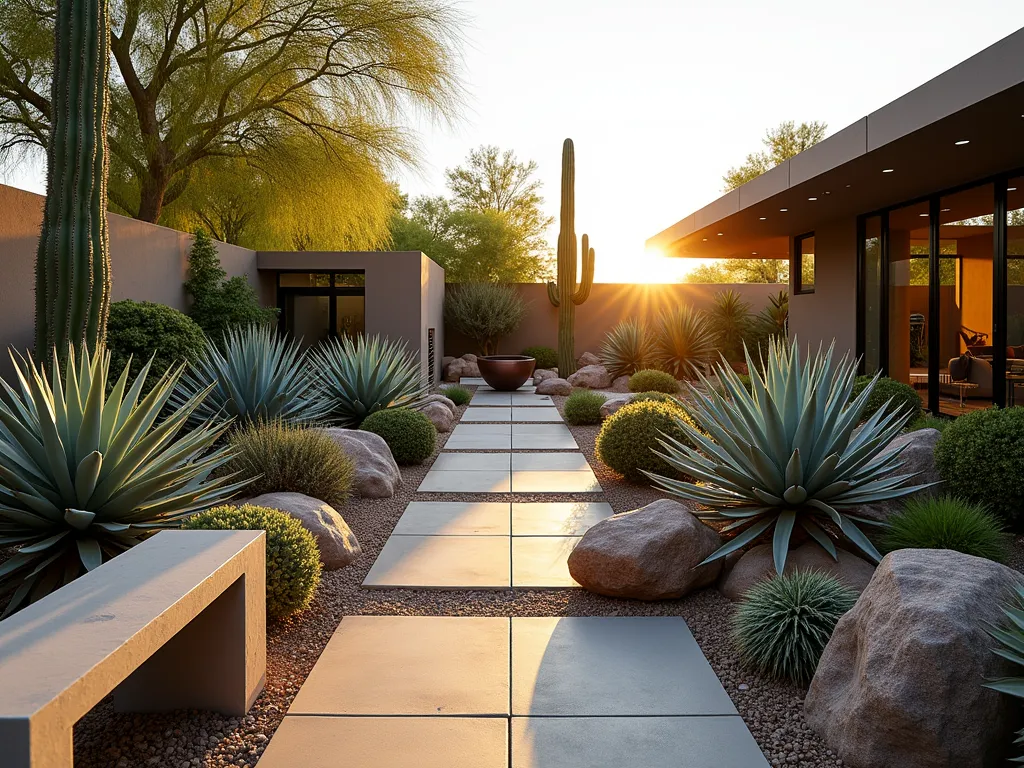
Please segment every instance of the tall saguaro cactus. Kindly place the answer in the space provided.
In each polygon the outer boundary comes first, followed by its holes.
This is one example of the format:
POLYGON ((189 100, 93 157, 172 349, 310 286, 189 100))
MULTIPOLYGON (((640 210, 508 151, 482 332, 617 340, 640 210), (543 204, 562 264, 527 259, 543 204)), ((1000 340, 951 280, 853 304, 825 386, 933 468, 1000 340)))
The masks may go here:
POLYGON ((577 241, 574 227, 575 211, 575 169, 574 148, 572 140, 568 138, 563 142, 560 215, 560 225, 557 248, 557 282, 548 282, 548 295, 552 304, 559 309, 558 357, 559 375, 564 378, 577 371, 574 347, 574 330, 575 306, 585 302, 589 296, 593 284, 594 264, 594 249, 589 247, 589 239, 587 234, 582 235, 582 276, 577 287, 577 241))
POLYGON ((84 343, 93 350, 103 342, 109 306, 110 266, 106 208, 108 163, 107 139, 109 46, 108 0, 58 0, 55 27, 55 55, 51 97, 51 132, 48 148, 47 193, 36 264, 36 350, 41 359, 50 360, 54 347, 63 358, 71 344, 78 347, 84 343))

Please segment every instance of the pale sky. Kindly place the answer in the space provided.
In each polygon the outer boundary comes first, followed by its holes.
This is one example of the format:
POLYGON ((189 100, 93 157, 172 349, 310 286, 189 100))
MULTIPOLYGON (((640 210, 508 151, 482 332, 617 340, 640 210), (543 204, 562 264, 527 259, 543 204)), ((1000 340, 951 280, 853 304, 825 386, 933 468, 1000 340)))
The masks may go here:
MULTIPOLYGON (((471 147, 493 143, 539 163, 547 210, 557 216, 561 143, 566 136, 575 141, 577 168, 576 231, 589 233, 596 252, 596 280, 607 282, 671 279, 686 263, 644 255, 644 240, 720 195, 723 173, 759 147, 764 131, 784 120, 825 120, 833 133, 1023 26, 1024 4, 1016 0, 872 0, 676 0, 465 0, 461 5, 472 21, 466 30, 465 81, 469 96, 461 119, 453 126, 419 125, 424 161, 420 169, 399 176, 403 189, 413 195, 444 193, 444 169, 460 163, 471 147)), ((41 192, 43 170, 37 166, 0 173, 0 180, 41 192)))

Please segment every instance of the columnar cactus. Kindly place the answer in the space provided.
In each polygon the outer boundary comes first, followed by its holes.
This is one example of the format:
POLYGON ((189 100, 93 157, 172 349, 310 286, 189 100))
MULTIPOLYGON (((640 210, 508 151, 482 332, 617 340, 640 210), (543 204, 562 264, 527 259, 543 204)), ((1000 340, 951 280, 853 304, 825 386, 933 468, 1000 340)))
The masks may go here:
POLYGON ((52 360, 55 348, 63 358, 69 348, 85 344, 92 350, 103 342, 109 305, 110 267, 106 209, 108 161, 107 141, 109 41, 107 0, 58 0, 55 24, 55 56, 51 95, 51 133, 48 145, 47 195, 36 263, 36 349, 41 360, 52 360))
POLYGON ((574 328, 575 306, 587 301, 592 287, 594 270, 594 250, 590 248, 588 235, 582 235, 582 277, 577 287, 577 242, 574 228, 575 174, 574 148, 572 140, 567 138, 563 143, 560 215, 560 226, 557 249, 557 282, 548 282, 548 295, 552 304, 559 309, 559 323, 558 364, 560 376, 566 377, 576 371, 574 344, 574 328))

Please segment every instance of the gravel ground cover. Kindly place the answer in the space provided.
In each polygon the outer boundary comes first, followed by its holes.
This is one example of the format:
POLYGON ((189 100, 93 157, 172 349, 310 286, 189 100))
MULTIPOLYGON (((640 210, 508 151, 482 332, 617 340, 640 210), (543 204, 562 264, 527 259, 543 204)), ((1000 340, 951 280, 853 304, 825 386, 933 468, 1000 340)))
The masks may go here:
MULTIPOLYGON (((843 765, 808 728, 801 711, 805 690, 790 684, 772 683, 747 670, 737 663, 728 632, 733 605, 710 588, 684 598, 653 603, 600 597, 581 590, 518 590, 514 592, 467 591, 363 590, 359 586, 410 500, 417 496, 422 500, 512 500, 512 494, 416 494, 416 489, 434 459, 421 466, 403 468, 403 486, 392 500, 354 500, 340 510, 360 541, 364 554, 355 565, 325 574, 312 607, 300 615, 268 627, 267 687, 246 718, 232 718, 196 711, 140 715, 115 713, 108 698, 78 723, 75 733, 75 764, 85 768, 151 766, 254 766, 296 693, 344 615, 565 616, 669 615, 683 617, 773 767, 830 768, 843 765)), ((618 512, 636 508, 663 496, 652 488, 625 483, 594 459, 594 444, 599 426, 569 427, 605 489, 604 498, 618 512)), ((599 500, 595 494, 515 495, 517 501, 599 500)), ((1012 565, 1020 569, 1024 563, 1024 547, 1018 537, 1012 565)), ((554 397, 560 410, 565 398, 554 397)), ((447 436, 440 435, 438 450, 447 436)))

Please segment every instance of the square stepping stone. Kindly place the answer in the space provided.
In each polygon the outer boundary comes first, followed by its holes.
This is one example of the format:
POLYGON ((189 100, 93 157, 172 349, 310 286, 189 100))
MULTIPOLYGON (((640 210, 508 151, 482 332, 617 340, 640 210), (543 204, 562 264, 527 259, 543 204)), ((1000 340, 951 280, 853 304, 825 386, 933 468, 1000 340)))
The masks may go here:
POLYGON ((503 450, 507 452, 511 447, 511 424, 458 424, 450 435, 444 446, 444 450, 463 449, 490 450, 503 450))
POLYGON ((508 493, 510 489, 510 470, 431 470, 426 475, 418 488, 418 492, 485 493, 508 493))
POLYGON ((467 408, 460 419, 460 423, 471 422, 508 422, 512 420, 512 407, 476 407, 472 406, 467 408))
POLYGON ((600 502, 562 502, 540 503, 513 502, 511 506, 511 523, 513 536, 580 536, 598 522, 614 514, 611 504, 600 502))
MULTIPOLYGON (((738 715, 737 711, 701 651, 683 619, 674 617, 578 617, 570 618, 512 618, 512 668, 513 714, 539 716, 647 716, 738 715)), ((535 541, 530 538, 515 538, 515 542, 535 541)))
POLYGON ((563 424, 512 424, 512 433, 511 444, 513 450, 578 450, 578 446, 569 429, 563 424))
POLYGON ((580 586, 570 576, 567 565, 567 559, 580 537, 518 537, 512 539, 512 587, 525 588, 571 588, 580 586))
POLYGON ((429 536, 402 535, 389 537, 361 586, 372 588, 446 589, 509 589, 511 585, 511 539, 507 536, 429 536))
POLYGON ((461 453, 443 453, 438 456, 431 467, 431 471, 442 470, 510 470, 511 462, 509 453, 461 453))
POLYGON ((409 504, 393 530, 392 536, 409 535, 478 536, 482 535, 505 536, 510 535, 510 504, 497 502, 417 502, 409 504))
POLYGON ((579 452, 563 452, 561 453, 512 453, 511 458, 511 467, 513 471, 552 471, 556 470, 567 471, 573 471, 590 470, 591 468, 585 456, 579 452))
MULTIPOLYGON (((480 387, 483 390, 493 390, 482 377, 460 377, 460 384, 480 387)), ((531 376, 521 388, 528 387, 533 386, 533 380, 531 376)))
POLYGON ((512 471, 512 478, 511 489, 513 493, 594 493, 603 491, 594 473, 589 468, 585 470, 571 471, 512 471))
POLYGON ((514 422, 553 422, 562 423, 563 420, 556 407, 537 407, 515 406, 511 408, 511 420, 514 422))
POLYGON ((508 393, 492 391, 477 391, 472 398, 470 402, 470 406, 487 406, 510 407, 512 404, 512 393, 508 393))
POLYGON ((509 394, 511 406, 549 406, 553 407, 554 403, 550 396, 531 393, 514 392, 509 394))
POLYGON ((289 715, 403 715, 437 716, 456 715, 501 716, 509 713, 509 619, 503 618, 458 617, 356 616, 343 619, 289 709, 289 715))
POLYGON ((259 761, 259 768, 337 768, 342 764, 348 768, 508 768, 508 720, 504 718, 390 717, 338 717, 292 716, 284 718, 259 761))
POLYGON ((594 768, 598 766, 641 766, 648 768, 766 768, 770 766, 741 717, 710 717, 512 718, 511 768, 594 768))

